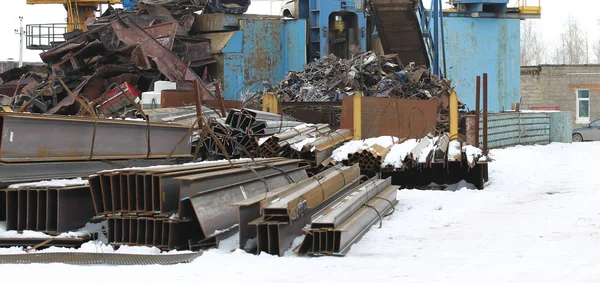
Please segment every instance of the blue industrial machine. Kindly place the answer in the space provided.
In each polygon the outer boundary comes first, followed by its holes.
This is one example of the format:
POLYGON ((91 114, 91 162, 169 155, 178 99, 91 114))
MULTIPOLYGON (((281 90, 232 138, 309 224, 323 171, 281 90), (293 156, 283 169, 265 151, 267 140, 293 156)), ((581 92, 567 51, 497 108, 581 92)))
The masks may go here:
POLYGON ((389 1, 374 0, 368 1, 353 0, 343 1, 295 0, 293 4, 293 13, 287 11, 289 18, 240 14, 203 14, 199 16, 202 31, 212 42, 212 51, 217 61, 215 72, 223 81, 225 99, 239 99, 244 92, 262 89, 262 81, 266 80, 275 84, 285 77, 288 71, 298 71, 308 62, 329 54, 333 54, 341 58, 349 58, 351 50, 367 51, 378 48, 373 35, 380 38, 383 52, 397 54, 404 65, 414 62, 418 65, 426 65, 431 67, 434 74, 443 76, 443 58, 444 50, 442 28, 441 0, 433 0, 430 10, 425 9, 421 1, 407 0, 394 0, 390 7, 389 1))

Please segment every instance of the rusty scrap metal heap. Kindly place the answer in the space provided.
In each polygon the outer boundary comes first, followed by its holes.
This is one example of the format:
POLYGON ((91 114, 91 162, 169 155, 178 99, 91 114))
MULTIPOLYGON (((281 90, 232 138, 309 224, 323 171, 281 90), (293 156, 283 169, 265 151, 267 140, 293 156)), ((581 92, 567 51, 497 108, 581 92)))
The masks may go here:
MULTIPOLYGON (((393 97, 397 98, 429 100, 434 99, 438 101, 438 109, 437 114, 438 129, 442 132, 448 130, 449 116, 449 97, 451 90, 451 82, 430 74, 430 70, 425 66, 415 66, 413 62, 403 67, 395 54, 379 55, 370 51, 355 55, 350 59, 341 59, 332 54, 305 65, 302 72, 292 72, 280 83, 276 93, 279 100, 283 102, 310 102, 341 101, 345 95, 353 95, 359 91, 363 96, 376 97, 393 97)), ((464 108, 463 104, 459 102, 459 108, 464 108)), ((256 96, 247 96, 255 100, 256 96)))
POLYGON ((196 73, 203 73, 207 65, 215 62, 210 51, 210 41, 192 32, 196 18, 192 12, 198 9, 184 5, 167 6, 149 5, 140 3, 138 11, 127 12, 110 8, 96 21, 88 24, 89 32, 66 34, 67 41, 39 55, 47 67, 24 67, 11 70, 0 75, 3 83, 34 78, 12 100, 11 104, 16 111, 23 112, 74 115, 90 115, 96 117, 133 117, 138 110, 136 106, 140 93, 151 89, 154 82, 160 80, 176 81, 180 90, 193 89, 188 81, 197 81, 205 99, 214 99, 211 90, 196 73))

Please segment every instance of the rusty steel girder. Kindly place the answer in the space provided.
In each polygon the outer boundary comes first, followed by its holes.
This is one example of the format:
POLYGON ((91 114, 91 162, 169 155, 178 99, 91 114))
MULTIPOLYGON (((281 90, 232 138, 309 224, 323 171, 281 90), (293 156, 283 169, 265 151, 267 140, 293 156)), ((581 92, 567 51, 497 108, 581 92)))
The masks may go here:
POLYGON ((149 158, 166 158, 175 147, 173 157, 190 157, 192 142, 188 127, 180 125, 135 121, 104 119, 96 119, 91 118, 14 113, 0 113, 0 162, 68 161, 149 158), (177 144, 183 136, 186 136, 181 144, 177 144))

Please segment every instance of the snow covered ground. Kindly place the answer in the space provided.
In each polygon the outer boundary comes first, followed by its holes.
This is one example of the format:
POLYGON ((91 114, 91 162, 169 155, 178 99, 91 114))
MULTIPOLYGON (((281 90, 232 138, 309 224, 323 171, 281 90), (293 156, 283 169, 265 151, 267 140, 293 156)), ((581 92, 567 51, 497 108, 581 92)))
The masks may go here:
POLYGON ((600 254, 600 176, 597 164, 600 159, 600 143, 580 143, 576 144, 553 144, 546 146, 523 146, 491 151, 495 161, 490 166, 490 181, 486 190, 432 191, 403 190, 398 193, 399 204, 394 215, 383 223, 383 228, 373 227, 350 251, 347 257, 304 258, 291 254, 282 258, 267 255, 253 256, 240 251, 229 252, 235 247, 235 239, 229 239, 218 249, 207 251, 192 263, 169 266, 145 266, 123 267, 101 266, 69 266, 60 264, 0 266, 0 277, 7 282, 18 278, 26 282, 65 282, 75 280, 87 282, 290 282, 437 282, 600 282, 600 265, 596 261, 600 254))

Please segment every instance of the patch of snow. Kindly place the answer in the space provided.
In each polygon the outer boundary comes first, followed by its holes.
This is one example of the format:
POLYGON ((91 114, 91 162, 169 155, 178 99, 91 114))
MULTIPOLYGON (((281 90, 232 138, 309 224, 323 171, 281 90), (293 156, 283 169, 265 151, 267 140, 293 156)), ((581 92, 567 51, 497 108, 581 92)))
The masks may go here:
MULTIPOLYGON (((99 171, 98 173, 121 172, 126 171, 135 171, 153 169, 179 168, 183 168, 188 167, 193 165, 204 164, 212 164, 210 163, 219 164, 228 164, 228 160, 224 159, 219 160, 204 161, 196 162, 191 162, 179 164, 169 165, 157 165, 142 167, 131 167, 114 169, 99 171)), ((232 159, 232 161, 250 161, 253 159, 247 158, 242 158, 238 159, 232 159)), ((254 160, 261 160, 266 158, 254 158, 254 160)))
POLYGON ((382 163, 382 168, 388 165, 392 165, 396 168, 403 168, 403 163, 402 163, 410 152, 419 142, 415 139, 410 139, 398 144, 393 145, 382 163))
POLYGON ((7 231, 6 226, 6 221, 0 223, 0 239, 3 238, 74 238, 101 232, 107 224, 107 220, 99 223, 87 223, 83 228, 73 231, 69 232, 65 232, 55 236, 51 236, 42 232, 27 230, 23 231, 20 233, 16 231, 12 230, 7 231))
POLYGON ((435 137, 432 139, 427 138, 429 141, 429 143, 427 147, 423 148, 420 154, 419 154, 417 162, 426 162, 426 160, 430 152, 435 149, 437 141, 438 141, 439 137, 435 137))
POLYGON ((50 187, 54 188, 63 187, 80 186, 84 186, 89 184, 87 180, 82 180, 82 178, 77 178, 73 179, 55 179, 47 181, 32 182, 28 183, 23 183, 13 184, 8 187, 10 189, 14 189, 24 187, 50 187))
POLYGON ((292 149, 296 150, 297 151, 301 151, 303 147, 307 144, 314 143, 312 142, 316 141, 316 138, 305 138, 305 139, 299 142, 295 143, 291 145, 292 149))
POLYGON ((345 159, 347 159, 348 153, 353 153, 361 149, 365 149, 371 146, 376 144, 385 147, 392 145, 398 142, 400 140, 396 137, 390 136, 381 136, 379 137, 366 139, 364 140, 354 140, 347 142, 343 145, 334 150, 331 156, 334 161, 340 162, 345 159))
POLYGON ((463 149, 466 154, 468 162, 471 163, 477 158, 483 155, 483 154, 482 150, 473 146, 469 145, 465 145, 464 147, 463 145, 463 149))
POLYGON ((270 136, 266 136, 268 137, 263 137, 259 138, 258 143, 259 147, 260 146, 270 138, 270 136))
MULTIPOLYGON (((600 249, 599 235, 600 211, 597 201, 600 197, 600 184, 594 177, 597 173, 596 160, 600 160, 600 142, 571 143, 553 143, 543 146, 521 146, 490 150, 495 161, 489 167, 489 182, 484 190, 431 191, 417 190, 399 190, 397 194, 398 204, 390 217, 384 217, 381 229, 378 222, 353 246, 346 257, 300 257, 286 251, 284 258, 264 254, 255 256, 238 249, 232 253, 225 249, 209 249, 190 264, 137 266, 88 266, 57 264, 6 265, 1 268, 2 278, 22 278, 25 273, 28 281, 64 282, 75 278, 91 283, 120 282, 127 281, 152 282, 205 280, 210 282, 235 281, 298 283, 302 282, 340 280, 347 282, 445 282, 449 283, 480 282, 500 283, 511 282, 577 282, 598 282, 600 271, 595 260, 600 249)), ((110 252, 111 247, 99 246, 110 252)))
POLYGON ((448 151, 448 160, 451 161, 456 161, 461 159, 462 154, 461 149, 461 145, 460 141, 452 140, 454 141, 450 141, 448 151))

